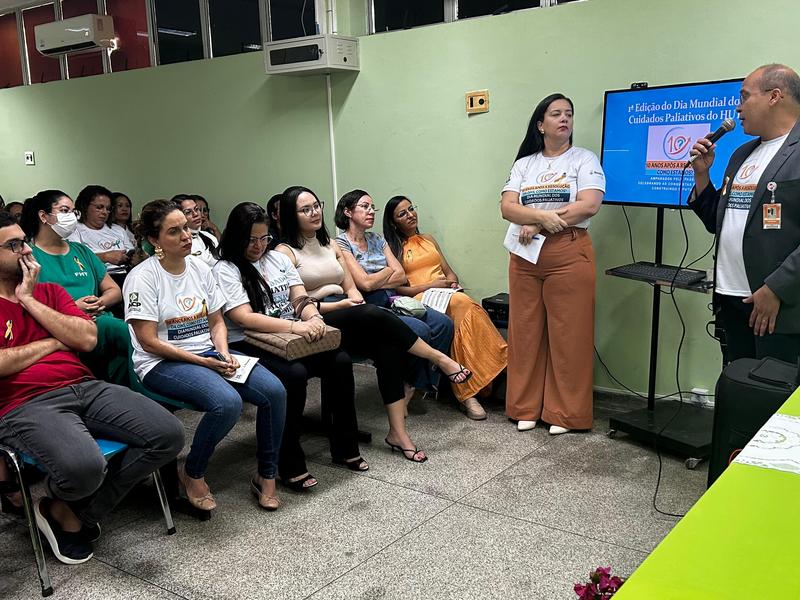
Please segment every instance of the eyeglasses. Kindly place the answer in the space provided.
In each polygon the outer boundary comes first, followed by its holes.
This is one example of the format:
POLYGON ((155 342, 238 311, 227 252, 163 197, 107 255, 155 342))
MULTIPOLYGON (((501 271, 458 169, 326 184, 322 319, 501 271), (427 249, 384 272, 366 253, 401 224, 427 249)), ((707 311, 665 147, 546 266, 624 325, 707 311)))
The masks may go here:
POLYGON ((271 235, 266 235, 259 237, 250 237, 248 243, 252 246, 264 244, 262 245, 268 245, 273 239, 271 235))
MULTIPOLYGON (((739 92, 740 104, 746 102, 753 95, 749 92, 743 90, 739 92)), ((782 93, 781 88, 771 88, 769 89, 764 89, 756 91, 755 93, 760 95, 767 94, 771 93, 773 90, 777 89, 782 93)))
POLYGON ((80 219, 81 215, 81 211, 71 209, 67 207, 61 207, 54 212, 49 214, 55 215, 60 214, 75 214, 76 218, 80 219))
POLYGON ((324 206, 324 202, 317 201, 313 205, 304 207, 296 212, 304 214, 307 218, 308 217, 315 213, 320 212, 324 206))
POLYGON ((371 204, 356 204, 356 207, 363 209, 367 213, 371 212, 376 213, 380 210, 371 204))
POLYGON ((89 204, 89 208, 90 207, 100 212, 110 212, 110 206, 107 205, 89 204))
POLYGON ((6 248, 17 254, 22 254, 24 249, 25 245, 29 243, 29 239, 26 237, 22 239, 13 239, 2 245, 0 248, 6 248))
POLYGON ((195 208, 187 209, 183 209, 182 211, 184 215, 189 216, 193 214, 200 214, 202 210, 196 207, 195 208))
POLYGON ((406 217, 410 214, 412 213, 416 213, 417 209, 417 207, 413 205, 412 205, 407 208, 403 210, 396 214, 396 218, 398 219, 402 219, 406 217))

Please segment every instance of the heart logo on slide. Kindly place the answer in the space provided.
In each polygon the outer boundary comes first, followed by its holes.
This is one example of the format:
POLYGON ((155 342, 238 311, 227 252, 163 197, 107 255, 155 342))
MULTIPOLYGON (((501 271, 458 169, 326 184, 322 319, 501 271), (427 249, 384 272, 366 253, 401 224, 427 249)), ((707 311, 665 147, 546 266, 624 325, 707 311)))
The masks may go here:
POLYGON ((681 160, 687 156, 692 139, 682 127, 676 127, 668 131, 664 137, 663 146, 664 153, 672 159, 681 160))

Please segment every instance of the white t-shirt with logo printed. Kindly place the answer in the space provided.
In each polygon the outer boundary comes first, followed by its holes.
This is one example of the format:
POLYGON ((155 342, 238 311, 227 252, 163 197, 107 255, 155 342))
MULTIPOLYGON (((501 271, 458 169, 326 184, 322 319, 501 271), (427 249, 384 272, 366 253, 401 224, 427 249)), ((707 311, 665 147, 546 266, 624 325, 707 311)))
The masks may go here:
MULTIPOLYGON (((105 225, 99 230, 92 229, 83 223, 78 223, 76 230, 68 237, 69 241, 78 242, 82 243, 91 249, 95 254, 111 251, 121 251, 126 252, 134 249, 134 245, 129 238, 125 229, 117 225, 110 226, 105 225)), ((114 272, 125 271, 128 267, 105 262, 107 272, 114 272)))
POLYGON ((132 270, 125 279, 123 290, 123 299, 125 306, 125 320, 128 324, 133 348, 133 368, 141 380, 155 366, 164 359, 160 356, 146 352, 137 340, 130 321, 134 319, 157 322, 157 335, 159 339, 189 352, 197 354, 212 348, 208 314, 221 309, 226 304, 209 266, 189 255, 186 259, 186 269, 178 276, 165 271, 156 257, 150 257, 132 270))
MULTIPOLYGON (((723 182, 722 194, 727 194, 728 198, 719 239, 715 281, 715 291, 722 295, 738 297, 750 296, 751 292, 745 268, 742 251, 742 241, 754 193, 765 168, 774 157, 787 138, 788 134, 759 144, 743 163, 732 182, 723 182)), ((759 214, 753 218, 760 218, 759 214)))
MULTIPOLYGON (((564 207, 565 203, 575 202, 579 192, 588 189, 597 189, 605 193, 605 176, 600 163, 595 154, 589 150, 574 146, 557 157, 544 157, 541 152, 521 158, 514 163, 509 177, 502 191, 511 191, 520 193, 519 204, 545 210, 556 210, 564 207)), ((588 228, 589 218, 574 225, 581 228, 588 228)))
POLYGON ((210 242, 210 248, 217 248, 218 242, 214 235, 200 230, 196 231, 192 230, 192 247, 191 251, 195 258, 199 259, 211 268, 216 264, 217 260, 211 252, 209 248, 202 238, 204 238, 210 242))
MULTIPOLYGON (((278 251, 269 251, 260 259, 252 264, 258 271, 268 284, 272 293, 274 304, 269 308, 269 299, 265 297, 265 314, 273 317, 293 320, 295 316, 294 309, 290 301, 290 288, 299 285, 303 285, 302 279, 288 257, 278 251)), ((249 302, 248 295, 242 283, 240 271, 236 265, 226 260, 221 260, 215 265, 213 272, 225 301, 224 313, 249 302)), ((245 337, 243 330, 226 317, 226 323, 228 327, 228 339, 230 343, 242 341, 245 337)))

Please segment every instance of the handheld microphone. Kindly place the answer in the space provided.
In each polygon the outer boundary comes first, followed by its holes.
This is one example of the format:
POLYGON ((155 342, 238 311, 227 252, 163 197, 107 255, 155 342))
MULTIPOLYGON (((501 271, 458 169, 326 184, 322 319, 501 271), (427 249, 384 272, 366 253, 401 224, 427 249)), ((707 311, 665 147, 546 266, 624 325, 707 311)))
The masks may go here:
MULTIPOLYGON (((730 118, 726 118, 722 123, 719 128, 710 135, 705 137, 713 144, 716 143, 721 137, 735 128, 736 124, 734 120, 730 118)), ((690 166, 699 155, 699 154, 693 156, 687 161, 686 166, 690 166)))

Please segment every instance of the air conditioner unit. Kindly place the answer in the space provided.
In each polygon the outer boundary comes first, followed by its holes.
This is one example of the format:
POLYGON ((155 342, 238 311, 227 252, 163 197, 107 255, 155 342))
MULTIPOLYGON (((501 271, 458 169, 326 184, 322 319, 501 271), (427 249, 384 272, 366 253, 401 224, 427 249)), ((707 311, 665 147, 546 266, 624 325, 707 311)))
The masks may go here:
POLYGON ((81 16, 47 23, 35 26, 35 38, 37 51, 46 56, 55 56, 66 54, 90 52, 105 48, 116 49, 116 40, 112 17, 94 14, 87 14, 81 16))
POLYGON ((265 44, 265 65, 267 74, 311 75, 345 71, 360 71, 358 38, 333 35, 316 35, 271 42, 265 44))

